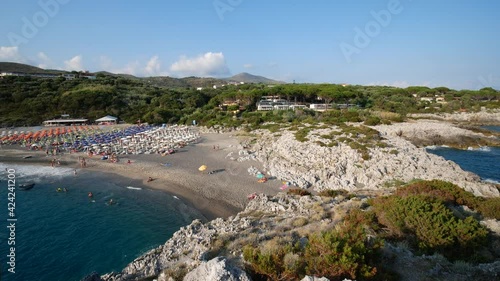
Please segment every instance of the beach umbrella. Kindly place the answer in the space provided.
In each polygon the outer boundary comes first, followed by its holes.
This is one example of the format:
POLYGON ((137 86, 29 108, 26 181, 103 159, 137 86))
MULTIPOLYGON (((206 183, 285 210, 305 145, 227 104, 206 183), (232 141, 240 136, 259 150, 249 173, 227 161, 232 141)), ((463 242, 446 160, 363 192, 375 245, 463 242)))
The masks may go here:
POLYGON ((200 166, 198 170, 201 171, 205 171, 207 168, 207 166, 205 165, 201 165, 203 166, 200 166))
POLYGON ((263 174, 259 172, 256 177, 259 179, 265 178, 264 177, 264 175, 263 174))

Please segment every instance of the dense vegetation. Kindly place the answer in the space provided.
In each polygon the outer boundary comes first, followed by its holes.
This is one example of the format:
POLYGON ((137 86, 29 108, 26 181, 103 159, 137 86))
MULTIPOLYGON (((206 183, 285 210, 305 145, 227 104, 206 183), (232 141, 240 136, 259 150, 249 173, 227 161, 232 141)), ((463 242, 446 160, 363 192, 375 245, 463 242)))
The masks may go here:
POLYGON ((321 113, 308 110, 268 112, 255 112, 255 104, 261 96, 270 95, 280 96, 290 101, 316 103, 355 104, 360 108, 396 114, 390 118, 400 119, 410 112, 456 111, 461 109, 478 110, 482 107, 491 108, 499 108, 500 93, 490 88, 485 88, 478 91, 457 91, 446 88, 409 87, 405 89, 377 86, 346 86, 327 84, 312 85, 306 84, 288 84, 271 87, 261 84, 229 85, 216 89, 208 88, 198 91, 193 87, 175 88, 158 87, 154 79, 134 79, 101 74, 94 81, 82 78, 67 81, 63 78, 47 79, 24 77, 3 77, 0 81, 0 126, 27 125, 39 125, 43 120, 59 116, 64 113, 69 114, 73 117, 83 117, 93 120, 108 114, 117 116, 127 122, 135 122, 139 119, 144 122, 155 123, 189 123, 195 119, 199 124, 210 125, 221 124, 227 126, 236 126, 246 123, 256 127, 266 121, 283 122, 320 120, 328 122, 353 121, 363 121, 369 126, 388 119, 383 116, 371 115, 355 109, 347 110, 337 110, 321 113), (421 101, 420 97, 435 97, 436 95, 444 97, 446 104, 421 101), (224 109, 218 108, 226 101, 238 101, 239 105, 230 106, 224 109))
MULTIPOLYGON (((299 280, 306 275, 324 276, 332 280, 342 280, 346 278, 361 280, 398 280, 398 275, 387 270, 388 262, 380 250, 386 241, 406 245, 417 254, 440 254, 452 261, 461 261, 469 263, 490 262, 498 259, 500 251, 498 248, 499 238, 493 235, 477 221, 479 217, 498 219, 500 204, 499 198, 483 198, 477 197, 453 184, 437 180, 431 181, 418 181, 399 188, 393 195, 371 199, 365 209, 352 208, 341 222, 326 231, 309 233, 305 239, 294 236, 281 235, 265 242, 248 244, 243 249, 243 256, 248 265, 248 269, 256 280, 299 280)), ((322 196, 347 196, 347 191, 327 191, 320 194, 322 196)), ((291 190, 287 193, 310 197, 310 193, 291 190)))
POLYGON ((348 278, 362 280, 377 280, 384 275, 383 271, 377 268, 377 262, 378 250, 384 245, 380 239, 369 239, 365 226, 358 213, 354 212, 345 218, 344 222, 336 228, 319 233, 314 233, 309 236, 306 244, 296 241, 291 237, 277 237, 259 246, 253 245, 248 245, 243 248, 243 257, 249 264, 249 269, 258 277, 264 277, 270 280, 299 280, 306 275, 326 277, 330 280, 341 280, 348 278))

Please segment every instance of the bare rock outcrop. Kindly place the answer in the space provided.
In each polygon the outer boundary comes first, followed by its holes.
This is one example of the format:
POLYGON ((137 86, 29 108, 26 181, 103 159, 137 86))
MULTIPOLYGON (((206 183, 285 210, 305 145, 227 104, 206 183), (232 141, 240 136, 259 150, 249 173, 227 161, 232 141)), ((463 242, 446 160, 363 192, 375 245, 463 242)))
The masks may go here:
POLYGON ((441 120, 445 121, 458 122, 476 123, 487 124, 500 124, 500 110, 496 109, 490 110, 482 110, 478 112, 472 112, 450 113, 444 113, 422 114, 423 113, 417 114, 411 114, 410 117, 415 118, 421 118, 441 120))
POLYGON ((229 281, 252 281, 245 272, 239 268, 231 265, 224 257, 217 257, 207 262, 203 262, 196 268, 190 272, 184 277, 184 281, 222 280, 229 281))
POLYGON ((464 171, 456 164, 441 157, 429 153, 423 148, 419 148, 396 134, 390 126, 375 127, 380 133, 381 139, 378 144, 368 148, 368 157, 363 158, 362 154, 339 136, 335 145, 319 145, 318 142, 329 142, 320 137, 337 129, 313 129, 307 136, 308 141, 303 142, 297 141, 293 132, 284 130, 276 136, 264 130, 260 132, 262 136, 253 147, 258 159, 264 163, 264 167, 268 173, 282 180, 288 181, 300 188, 312 188, 317 191, 328 189, 344 189, 352 192, 366 189, 377 190, 390 186, 392 181, 400 181, 407 182, 417 178, 427 180, 438 179, 454 183, 479 196, 499 196, 499 191, 494 185, 481 182, 479 177, 472 173, 464 171))

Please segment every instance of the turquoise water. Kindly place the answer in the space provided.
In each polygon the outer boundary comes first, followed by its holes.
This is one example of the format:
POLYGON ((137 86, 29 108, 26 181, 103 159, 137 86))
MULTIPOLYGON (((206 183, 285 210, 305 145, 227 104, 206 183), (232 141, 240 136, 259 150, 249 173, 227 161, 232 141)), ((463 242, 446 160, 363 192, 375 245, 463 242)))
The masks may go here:
POLYGON ((125 188, 133 182, 100 174, 82 172, 74 177, 72 169, 46 167, 5 165, 0 163, 0 238, 2 280, 33 280, 64 281, 79 280, 93 271, 103 274, 112 271, 120 271, 130 262, 142 254, 166 242, 180 227, 188 224, 195 218, 201 218, 200 214, 184 205, 181 201, 163 192, 145 189, 137 190, 125 188), (8 272, 7 256, 9 247, 6 242, 10 233, 7 228, 8 204, 6 173, 5 167, 16 169, 16 179, 18 183, 36 181, 34 189, 27 191, 16 190, 15 207, 16 221, 15 240, 15 251, 16 255, 15 274, 8 272), (69 192, 55 192, 58 187, 66 187, 69 192), (106 204, 112 198, 117 203, 113 205, 106 204), (92 192, 94 196, 93 200, 88 198, 88 192, 92 192))

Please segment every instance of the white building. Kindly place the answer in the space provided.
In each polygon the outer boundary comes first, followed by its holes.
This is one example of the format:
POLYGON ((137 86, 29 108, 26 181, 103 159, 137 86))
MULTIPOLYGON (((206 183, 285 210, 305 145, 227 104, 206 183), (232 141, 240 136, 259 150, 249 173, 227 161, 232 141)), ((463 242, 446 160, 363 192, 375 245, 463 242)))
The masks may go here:
POLYGON ((325 111, 333 108, 332 104, 310 104, 309 108, 315 111, 325 111))
POLYGON ((107 115, 107 116, 101 118, 94 121, 96 122, 100 125, 112 125, 117 124, 117 122, 118 118, 116 117, 111 116, 107 115))

